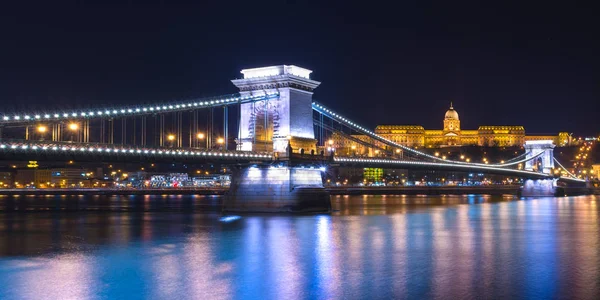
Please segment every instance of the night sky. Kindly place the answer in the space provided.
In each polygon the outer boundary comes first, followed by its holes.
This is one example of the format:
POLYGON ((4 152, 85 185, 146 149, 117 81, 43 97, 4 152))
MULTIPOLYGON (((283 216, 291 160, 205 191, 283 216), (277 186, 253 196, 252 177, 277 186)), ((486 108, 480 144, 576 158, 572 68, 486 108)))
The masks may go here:
POLYGON ((599 87, 600 25, 594 9, 567 0, 559 3, 522 1, 513 5, 484 1, 463 4, 453 1, 435 3, 399 1, 392 5, 383 5, 373 1, 313 3, 275 1, 199 2, 195 5, 169 5, 144 1, 118 5, 78 1, 62 4, 15 1, 19 3, 1 4, 0 12, 0 113, 37 109, 49 109, 160 102, 182 98, 212 96, 237 92, 229 80, 241 77, 240 69, 278 64, 293 64, 314 70, 312 78, 323 83, 315 92, 314 99, 369 127, 379 124, 418 124, 430 129, 441 129, 444 114, 451 100, 460 115, 462 129, 475 129, 480 125, 524 125, 528 134, 568 131, 577 134, 597 134, 600 130, 600 91, 599 87))

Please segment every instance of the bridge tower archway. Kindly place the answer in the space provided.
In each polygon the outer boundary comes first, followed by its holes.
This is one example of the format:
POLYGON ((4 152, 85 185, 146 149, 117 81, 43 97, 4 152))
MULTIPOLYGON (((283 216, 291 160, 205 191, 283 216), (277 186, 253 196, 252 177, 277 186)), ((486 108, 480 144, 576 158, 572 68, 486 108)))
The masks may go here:
POLYGON ((526 162, 525 166, 525 170, 533 171, 536 170, 543 173, 547 174, 551 174, 552 170, 554 167, 554 161, 553 150, 555 146, 552 140, 539 140, 537 141, 526 141, 525 144, 526 158, 531 158, 536 156, 543 152, 537 159, 531 159, 526 162))

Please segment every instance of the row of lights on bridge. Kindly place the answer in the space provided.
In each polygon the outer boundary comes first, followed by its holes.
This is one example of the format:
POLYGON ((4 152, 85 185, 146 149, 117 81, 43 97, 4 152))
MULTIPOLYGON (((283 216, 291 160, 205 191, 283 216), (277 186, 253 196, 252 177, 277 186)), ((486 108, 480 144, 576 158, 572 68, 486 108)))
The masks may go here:
MULTIPOLYGON (((43 125, 40 125, 36 128, 38 132, 43 134, 47 132, 48 130, 47 126, 43 125)), ((76 123, 71 123, 68 125, 68 129, 72 131, 76 131, 79 129, 79 125, 76 123)), ((167 134, 167 140, 171 141, 175 141, 177 137, 173 134, 169 134, 168 136, 167 134)), ((205 138, 205 134, 203 133, 199 133, 195 136, 200 140, 206 139, 205 138)), ((224 138, 218 138, 217 141, 218 144, 223 144, 224 142, 224 138)))
POLYGON ((129 114, 140 113, 157 112, 181 109, 188 109, 194 107, 204 107, 216 105, 225 105, 237 103, 239 101, 255 100, 254 101, 275 96, 278 96, 278 93, 268 93, 265 95, 243 96, 211 100, 184 104, 151 106, 139 108, 118 109, 108 110, 110 109, 86 112, 59 113, 30 116, 32 115, 16 115, 11 118, 10 116, 3 116, 2 121, 8 121, 13 120, 18 121, 25 120, 27 121, 32 120, 49 119, 53 118, 57 119, 61 118, 84 117, 106 116, 122 114, 129 114))

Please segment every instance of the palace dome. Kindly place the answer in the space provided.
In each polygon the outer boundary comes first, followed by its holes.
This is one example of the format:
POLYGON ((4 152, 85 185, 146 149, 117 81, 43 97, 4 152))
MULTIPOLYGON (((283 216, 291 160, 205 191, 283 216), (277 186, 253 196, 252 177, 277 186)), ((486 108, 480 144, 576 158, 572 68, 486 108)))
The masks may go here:
POLYGON ((459 116, 457 112, 454 109, 451 102, 451 104, 449 109, 445 114, 445 119, 448 119, 459 120, 459 116))

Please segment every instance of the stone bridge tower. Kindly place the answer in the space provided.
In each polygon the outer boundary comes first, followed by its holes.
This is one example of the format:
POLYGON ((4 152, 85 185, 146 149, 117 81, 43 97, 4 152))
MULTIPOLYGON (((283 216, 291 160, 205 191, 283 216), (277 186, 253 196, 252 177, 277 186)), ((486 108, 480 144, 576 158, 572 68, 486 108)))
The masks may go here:
POLYGON ((289 142, 294 152, 303 149, 307 152, 311 150, 316 150, 316 141, 314 135, 313 121, 312 98, 313 91, 321 83, 310 79, 311 70, 292 65, 281 65, 258 68, 241 70, 244 79, 236 79, 231 81, 240 89, 242 96, 257 96, 277 93, 279 97, 241 104, 240 123, 240 135, 237 141, 237 149, 244 151, 263 151, 285 153, 289 142))
POLYGON ((552 140, 538 140, 534 141, 526 141, 524 146, 527 154, 526 158, 530 158, 539 154, 543 152, 538 158, 526 161, 525 170, 533 171, 535 169, 542 172, 546 174, 551 174, 552 170, 554 167, 554 161, 553 150, 555 146, 552 140))

